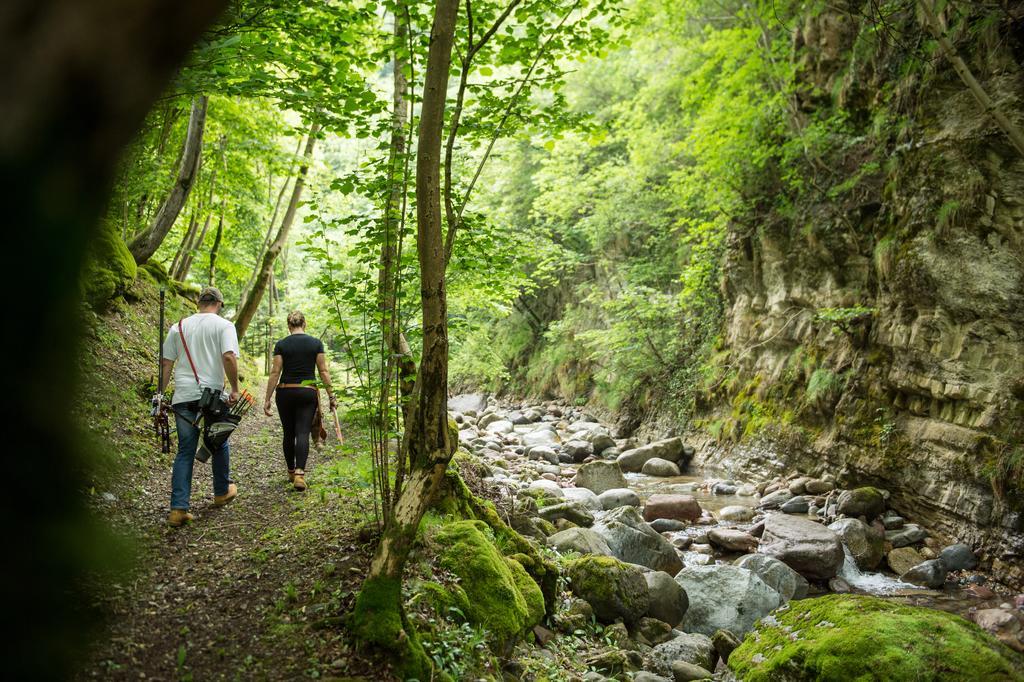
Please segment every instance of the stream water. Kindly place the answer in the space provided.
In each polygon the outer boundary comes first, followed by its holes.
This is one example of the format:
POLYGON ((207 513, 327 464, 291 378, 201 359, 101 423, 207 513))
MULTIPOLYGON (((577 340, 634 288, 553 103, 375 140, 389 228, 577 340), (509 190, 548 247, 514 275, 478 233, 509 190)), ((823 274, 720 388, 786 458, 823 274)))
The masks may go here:
MULTIPOLYGON (((550 405, 520 408, 537 413, 528 423, 513 423, 522 411, 485 401, 482 397, 468 396, 473 399, 471 421, 462 424, 461 440, 502 467, 503 477, 531 482, 542 475, 564 487, 572 487, 579 464, 561 460, 557 463, 531 460, 523 456, 531 435, 535 436, 533 445, 550 445, 549 454, 555 454, 571 441, 579 441, 587 431, 596 429, 607 434, 612 428, 601 424, 578 408, 550 405), (475 427, 475 414, 494 413, 482 426, 475 427), (536 432, 549 430, 546 437, 536 437, 536 432)), ((741 506, 756 510, 761 499, 758 495, 712 494, 711 483, 722 479, 688 468, 683 476, 658 477, 635 473, 625 473, 626 484, 645 502, 654 494, 691 494, 706 513, 701 519, 682 530, 666 534, 679 545, 693 544, 683 551, 683 560, 687 565, 731 562, 740 554, 723 554, 708 544, 707 531, 719 525, 747 530, 754 524, 718 520, 721 509, 731 506, 741 506)), ((955 574, 941 590, 927 589, 903 582, 895 575, 884 570, 861 571, 845 547, 846 557, 838 576, 831 584, 832 589, 872 595, 912 605, 929 607, 968 616, 972 611, 1002 607, 1014 599, 989 590, 984 575, 972 575, 971 585, 964 579, 972 573, 955 574)), ((811 595, 820 594, 829 587, 812 585, 811 595)), ((626 442, 618 438, 615 445, 624 446, 626 442)), ((759 481, 742 481, 753 485, 759 481)), ((740 486, 750 491, 752 486, 740 486)))
MULTIPOLYGON (((849 585, 851 592, 871 595, 894 600, 906 604, 934 608, 966 616, 972 611, 997 607, 1007 599, 999 597, 982 598, 949 583, 943 590, 932 590, 901 581, 896 575, 880 571, 863 571, 858 568, 849 550, 844 547, 845 561, 837 576, 849 585)), ((629 473, 625 477, 631 488, 636 491, 644 503, 652 494, 688 494, 694 496, 702 508, 715 514, 729 506, 745 506, 755 510, 758 501, 757 497, 750 496, 713 494, 709 491, 708 478, 702 475, 691 474, 665 478, 629 473)), ((686 530, 676 533, 681 535, 701 533, 715 526, 732 527, 749 525, 720 521, 706 525, 692 526, 686 530)))

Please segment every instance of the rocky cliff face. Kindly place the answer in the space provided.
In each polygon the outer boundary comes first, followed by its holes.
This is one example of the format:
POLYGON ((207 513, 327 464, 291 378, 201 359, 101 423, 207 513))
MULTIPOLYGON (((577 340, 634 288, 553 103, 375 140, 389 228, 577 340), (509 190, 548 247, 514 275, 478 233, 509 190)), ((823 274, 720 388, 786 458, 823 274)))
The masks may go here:
MULTIPOLYGON (((865 22, 829 13, 808 19, 795 38, 805 88, 799 103, 805 112, 828 105, 860 122, 865 137, 847 149, 808 163, 821 198, 798 207, 793 216, 776 216, 752 231, 731 234, 723 281, 726 315, 719 378, 704 406, 705 464, 763 471, 796 466, 810 473, 834 472, 845 483, 870 482, 890 489, 900 510, 947 536, 983 547, 996 575, 1009 583, 1024 584, 1024 520, 1020 488, 1024 449, 1024 161, 943 58, 911 66, 883 48, 861 49, 865 22)), ((964 57, 995 101, 1020 126, 1024 117, 1024 85, 1019 38, 1012 35, 1012 13, 964 48, 964 57)), ((976 29, 969 21, 952 32, 976 29)))

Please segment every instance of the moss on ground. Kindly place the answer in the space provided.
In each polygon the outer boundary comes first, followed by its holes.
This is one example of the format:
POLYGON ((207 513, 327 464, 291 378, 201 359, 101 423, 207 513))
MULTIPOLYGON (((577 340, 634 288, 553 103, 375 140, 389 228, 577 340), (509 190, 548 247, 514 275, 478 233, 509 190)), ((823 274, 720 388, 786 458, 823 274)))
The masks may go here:
POLYGON ((788 609, 761 620, 758 626, 730 656, 728 665, 740 679, 748 682, 801 681, 841 682, 874 680, 899 681, 1024 680, 1024 659, 975 625, 958 616, 927 608, 906 606, 877 598, 851 595, 828 595, 820 598, 791 602, 788 609))
POLYGON ((490 529, 483 521, 456 521, 441 527, 433 538, 441 547, 440 562, 442 567, 456 575, 468 599, 466 615, 470 622, 484 626, 495 638, 500 649, 512 643, 529 628, 538 623, 543 614, 543 600, 538 587, 518 562, 504 558, 489 537, 490 529))

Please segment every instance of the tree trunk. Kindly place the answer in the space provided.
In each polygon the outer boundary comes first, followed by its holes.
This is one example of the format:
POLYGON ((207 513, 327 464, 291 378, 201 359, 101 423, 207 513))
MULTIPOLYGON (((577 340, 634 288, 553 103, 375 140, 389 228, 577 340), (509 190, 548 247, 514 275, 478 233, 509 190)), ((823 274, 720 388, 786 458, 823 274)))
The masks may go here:
POLYGON ((0 196, 7 212, 7 246, 0 255, 0 280, 6 292, 32 292, 33 323, 0 341, 4 357, 18 358, 7 367, 7 379, 19 388, 0 397, 5 420, 17 426, 19 439, 46 456, 46 504, 40 505, 36 486, 11 486, 6 495, 5 508, 33 511, 18 518, 19 536, 45 539, 30 551, 10 552, 5 561, 5 610, 10 613, 32 613, 6 636, 5 649, 20 654, 5 657, 5 676, 14 679, 71 679, 80 673, 80 659, 103 616, 83 576, 107 574, 124 555, 122 544, 114 544, 89 511, 83 492, 89 488, 87 474, 93 464, 78 427, 55 428, 54 415, 73 414, 82 327, 80 281, 87 247, 96 239, 124 151, 191 46, 227 3, 219 0, 4 0, 0 14, 0 137, 0 196))
MULTIPOLYGON (((157 159, 162 158, 174 123, 180 113, 178 107, 167 102, 163 107, 163 115, 162 122, 156 149, 156 155, 157 159)), ((132 229, 133 233, 140 229, 145 215, 149 197, 148 191, 143 193, 139 199, 136 211, 136 218, 132 229)))
POLYGON ((178 273, 173 276, 174 279, 182 282, 186 280, 196 255, 202 247, 212 221, 213 210, 207 212, 203 227, 198 236, 184 257, 178 269, 178 273))
MULTIPOLYGON (((195 226, 191 226, 185 240, 171 268, 171 277, 176 280, 183 281, 187 275, 196 252, 201 246, 211 221, 212 210, 207 214, 202 231, 196 240, 195 226)), ((205 202, 200 203, 200 214, 204 206, 212 206, 217 182, 218 172, 224 163, 227 139, 223 134, 218 141, 219 157, 219 164, 215 166, 211 175, 209 190, 205 202)))
POLYGON ((407 449, 410 472, 405 488, 396 502, 392 517, 375 552, 368 576, 357 599, 352 624, 361 639, 394 652, 406 677, 415 676, 426 680, 432 664, 416 640, 414 630, 406 627, 401 595, 401 586, 405 563, 421 519, 444 480, 444 475, 457 443, 448 429, 447 400, 448 341, 447 335, 444 244, 442 235, 440 193, 440 159, 445 105, 454 32, 459 6, 458 0, 437 0, 425 75, 417 153, 416 189, 418 226, 417 247, 421 272, 421 298, 423 314, 423 351, 414 394, 415 402, 402 444, 407 449))
MULTIPOLYGON (((396 374, 404 423, 408 423, 416 366, 408 343, 400 329, 400 321, 397 306, 398 272, 401 256, 399 243, 404 226, 409 173, 407 128, 410 122, 409 102, 406 95, 409 84, 404 73, 409 65, 401 55, 408 35, 408 21, 396 12, 394 22, 395 57, 393 71, 393 99, 392 124, 388 168, 390 190, 384 216, 384 231, 378 276, 378 308, 380 312, 384 374, 380 389, 379 404, 379 416, 382 426, 378 448, 381 458, 389 458, 391 388, 396 374)), ((379 482, 385 524, 391 510, 391 501, 400 495, 405 476, 405 461, 401 451, 395 467, 394 495, 389 494, 390 482, 386 474, 379 482)))
POLYGON ((134 239, 128 247, 137 264, 141 265, 147 262, 157 250, 170 230, 186 201, 198 174, 201 163, 201 151, 209 96, 201 95, 194 99, 184 142, 180 166, 175 182, 163 203, 158 210, 153 222, 148 230, 134 239))
POLYGON ((183 261, 198 230, 199 221, 197 213, 201 213, 205 207, 201 201, 199 206, 195 207, 192 211, 188 226, 182 238, 181 244, 176 252, 169 269, 169 273, 172 279, 177 279, 176 273, 178 272, 183 261))
MULTIPOLYGON (((294 159, 284 177, 284 181, 281 188, 278 193, 277 197, 271 217, 268 223, 264 238, 257 256, 257 263, 261 262, 268 247, 269 247, 273 233, 273 228, 276 222, 282 200, 285 193, 288 187, 290 177, 294 169, 294 159)), ((246 282, 239 297, 240 302, 248 297, 253 285, 257 271, 255 269, 246 282)), ((302 147, 303 140, 300 138, 293 156, 298 157, 302 147)), ((268 186, 268 202, 272 194, 272 186, 268 186)))
POLYGON ((319 124, 313 123, 308 134, 302 164, 299 169, 288 206, 274 240, 266 250, 252 287, 247 296, 241 300, 235 318, 235 324, 238 338, 242 339, 249 325, 257 312, 276 260, 287 242, 289 232, 297 212, 317 135, 320 128, 319 124))
POLYGON ((219 254, 219 250, 222 242, 223 230, 223 221, 224 207, 222 203, 218 219, 218 223, 214 241, 209 256, 208 276, 207 278, 208 286, 215 286, 216 260, 219 254))

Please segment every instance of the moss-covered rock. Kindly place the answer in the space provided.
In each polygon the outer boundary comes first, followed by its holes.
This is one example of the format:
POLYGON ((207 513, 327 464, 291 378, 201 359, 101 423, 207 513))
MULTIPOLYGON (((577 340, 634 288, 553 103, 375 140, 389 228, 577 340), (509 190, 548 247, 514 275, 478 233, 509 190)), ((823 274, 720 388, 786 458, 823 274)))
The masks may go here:
POLYGON ((838 512, 854 518, 862 516, 866 517, 869 521, 882 514, 885 508, 885 497, 881 491, 873 487, 863 487, 843 492, 838 499, 838 512))
POLYGON ((437 614, 448 615, 452 609, 457 609, 464 617, 469 609, 469 600, 464 590, 458 585, 451 586, 450 588, 433 581, 424 581, 415 585, 413 589, 419 599, 430 605, 437 614))
POLYGON ((790 602, 789 608, 762 619, 758 626, 729 657, 728 664, 740 679, 750 682, 884 680, 898 681, 1024 680, 1024 659, 973 624, 955 615, 927 608, 906 606, 877 598, 851 595, 828 595, 820 598, 790 602))
POLYGON ((503 557, 489 536, 490 530, 483 521, 457 521, 442 526, 433 537, 441 548, 440 565, 457 576, 468 600, 466 615, 470 622, 484 626, 495 638, 499 648, 503 648, 540 621, 544 614, 543 597, 537 584, 530 578, 522 564, 515 560, 503 557))
POLYGON ((540 588, 544 596, 546 611, 549 615, 554 613, 558 589, 557 583, 559 575, 558 565, 541 554, 536 546, 508 525, 499 515, 491 502, 474 496, 457 471, 450 470, 446 473, 445 488, 435 504, 437 511, 457 518, 481 520, 490 528, 501 551, 519 561, 540 588))
POLYGON ((113 223, 104 222, 90 246, 90 250, 83 270, 81 283, 83 297, 94 309, 104 309, 111 299, 123 294, 134 281, 137 273, 137 265, 113 223))
POLYGON ((506 562, 511 570, 515 583, 526 603, 528 612, 526 621, 532 625, 540 623, 545 615, 545 604, 544 597, 538 584, 533 580, 519 561, 514 558, 506 558, 506 562))
POLYGON ((591 605, 598 620, 608 624, 620 618, 627 623, 636 623, 648 610, 650 597, 647 583, 641 569, 633 565, 623 563, 613 557, 588 555, 569 563, 567 569, 573 593, 586 601, 591 605))

